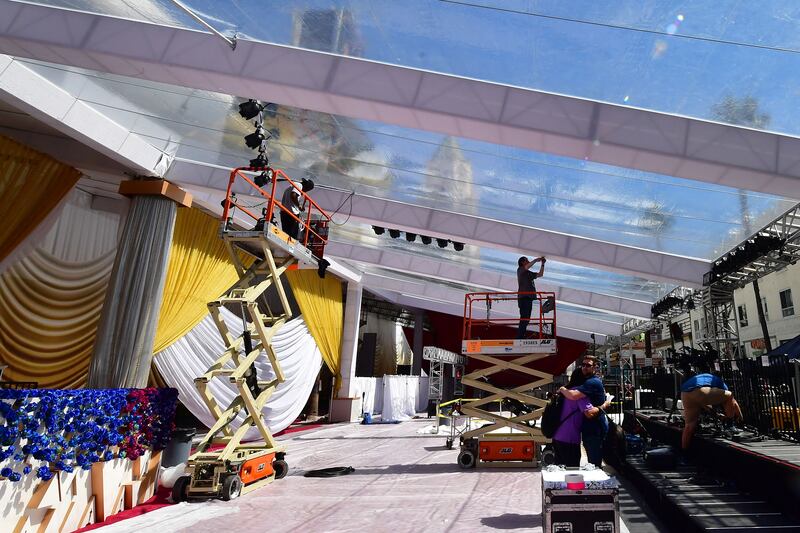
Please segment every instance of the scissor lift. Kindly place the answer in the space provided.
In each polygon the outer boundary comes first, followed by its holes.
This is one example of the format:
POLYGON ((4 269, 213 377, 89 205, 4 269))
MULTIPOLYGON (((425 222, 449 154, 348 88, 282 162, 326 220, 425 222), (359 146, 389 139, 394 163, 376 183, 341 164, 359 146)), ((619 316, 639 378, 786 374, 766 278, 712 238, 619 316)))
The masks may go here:
POLYGON ((471 293, 466 295, 462 347, 462 354, 473 361, 479 361, 489 365, 462 376, 462 383, 490 394, 476 401, 463 404, 462 411, 465 415, 489 421, 486 425, 466 432, 461 436, 458 464, 466 469, 477 465, 519 467, 524 466, 535 467, 540 464, 543 445, 551 443, 533 423, 542 416, 547 401, 531 395, 533 389, 550 383, 554 380, 551 374, 526 366, 537 361, 557 354, 555 294, 547 292, 535 293, 538 311, 531 320, 534 330, 530 338, 518 339, 482 339, 493 326, 518 326, 519 318, 491 317, 492 312, 505 307, 510 311, 517 309, 516 302, 519 295, 532 296, 534 293, 471 293), (499 388, 491 383, 491 376, 500 373, 513 373, 525 379, 525 383, 510 389, 499 388), (498 401, 504 406, 512 406, 511 412, 486 410, 486 406, 498 401))
POLYGON ((299 262, 309 265, 317 264, 327 239, 311 228, 312 209, 317 212, 316 219, 329 221, 330 217, 301 191, 301 197, 308 207, 305 222, 292 214, 304 227, 302 240, 295 240, 270 222, 276 209, 291 213, 276 198, 277 181, 286 181, 290 187, 300 188, 281 171, 272 169, 237 168, 232 170, 225 200, 220 233, 240 279, 219 299, 208 304, 209 311, 223 339, 225 351, 203 375, 195 379, 196 388, 216 420, 188 461, 188 475, 179 478, 173 489, 173 501, 219 497, 228 500, 284 477, 288 471, 284 447, 276 442, 262 416, 262 410, 275 390, 286 379, 271 344, 272 336, 293 315, 280 279, 281 274, 299 262), (227 379, 237 387, 238 394, 224 410, 208 386, 214 378, 227 379), (232 335, 221 315, 220 308, 226 305, 239 306, 243 318, 244 334, 236 338, 232 335), (258 379, 255 361, 263 350, 266 354, 276 377, 268 381, 258 379), (276 290, 280 306, 273 311, 260 297, 273 285, 276 290), (243 190, 264 204, 259 217, 246 204, 249 195, 242 194, 243 190), (256 427, 260 435, 260 441, 243 444, 242 439, 251 427, 256 427), (237 229, 235 215, 237 208, 241 213, 238 221, 255 224, 253 229, 237 229), (259 182, 270 186, 265 190, 244 173, 261 171, 259 182), (243 409, 247 416, 237 429, 232 425, 243 409), (255 259, 248 268, 244 259, 247 255, 255 259), (309 247, 317 250, 317 255, 312 254, 309 247))

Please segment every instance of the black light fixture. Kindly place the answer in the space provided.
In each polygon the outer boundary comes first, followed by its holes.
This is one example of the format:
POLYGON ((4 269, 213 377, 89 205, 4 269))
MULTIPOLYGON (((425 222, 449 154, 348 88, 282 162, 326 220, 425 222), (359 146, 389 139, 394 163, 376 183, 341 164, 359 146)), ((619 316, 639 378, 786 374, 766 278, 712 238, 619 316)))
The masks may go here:
POLYGON ((395 239, 400 237, 400 230, 394 229, 389 229, 389 233, 390 237, 395 239))
POLYGON ((428 245, 430 245, 432 242, 432 238, 429 236, 421 236, 421 240, 423 244, 428 245))
POLYGON ((269 161, 265 153, 261 152, 255 159, 250 160, 249 164, 251 168, 256 169, 266 169, 269 165, 269 161))
POLYGON ((449 241, 446 239, 437 238, 436 240, 437 244, 440 248, 445 248, 447 245, 449 241))
POLYGON ((377 235, 381 235, 385 233, 385 228, 373 225, 372 228, 375 234, 377 235))
POLYGON ((695 304, 694 300, 691 295, 687 297, 686 306, 686 310, 691 310, 695 309, 695 304))
POLYGON ((239 104, 239 113, 244 119, 249 120, 255 118, 259 113, 262 109, 262 106, 256 101, 252 99, 247 100, 249 101, 239 104))
POLYGON ((266 172, 262 172, 254 178, 254 182, 256 186, 261 187, 265 186, 268 182, 269 178, 266 172))
POLYGON ((453 242, 453 246, 456 251, 462 251, 464 248, 464 243, 458 242, 453 242))
POLYGON ((259 124, 254 132, 244 137, 247 147, 253 149, 259 148, 262 144, 266 137, 266 135, 262 126, 259 124))
POLYGON ((325 277, 326 270, 330 265, 330 264, 326 259, 322 258, 318 260, 318 273, 319 277, 324 279, 325 277))
POLYGON ((409 242, 414 242, 416 239, 417 234, 406 232, 405 235, 405 239, 409 242))

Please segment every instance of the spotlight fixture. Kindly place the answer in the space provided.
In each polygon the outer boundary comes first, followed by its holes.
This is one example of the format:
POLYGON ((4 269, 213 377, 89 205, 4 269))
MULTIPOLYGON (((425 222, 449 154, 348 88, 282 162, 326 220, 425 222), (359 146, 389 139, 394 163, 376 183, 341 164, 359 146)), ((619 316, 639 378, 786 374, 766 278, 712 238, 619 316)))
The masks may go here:
POLYGON ((264 187, 270 181, 270 177, 267 172, 262 172, 254 178, 254 182, 256 186, 260 187, 264 187))
POLYGON ((245 120, 250 120, 256 117, 263 108, 258 102, 252 99, 247 100, 249 101, 239 104, 239 113, 245 120))
POLYGON ((259 148, 264 140, 266 139, 266 135, 262 126, 259 124, 254 132, 244 137, 247 147, 253 149, 259 148))
POLYGON ((266 155, 262 151, 255 159, 250 160, 249 164, 251 168, 256 169, 266 169, 269 165, 269 161, 266 155))
POLYGON ((318 260, 318 273, 319 277, 324 279, 325 277, 326 270, 330 265, 330 264, 326 259, 322 258, 318 260))
POLYGON ((445 248, 447 245, 449 241, 446 239, 437 238, 436 240, 437 244, 440 248, 445 248))
POLYGON ((462 251, 464 248, 464 243, 458 242, 453 242, 453 246, 456 251, 462 251))
POLYGON ((385 228, 373 225, 372 228, 375 234, 377 235, 381 235, 385 233, 385 228))
POLYGON ((409 242, 414 242, 416 239, 417 234, 406 232, 405 235, 406 240, 409 242))
POLYGON ((400 237, 400 230, 394 229, 389 229, 389 233, 390 237, 395 239, 400 237))
POLYGON ((687 298, 686 304, 686 308, 687 310, 691 310, 695 309, 695 303, 692 297, 690 296, 688 297, 687 298))
POLYGON ((421 236, 421 240, 423 244, 428 245, 430 245, 432 242, 432 238, 429 236, 421 236))

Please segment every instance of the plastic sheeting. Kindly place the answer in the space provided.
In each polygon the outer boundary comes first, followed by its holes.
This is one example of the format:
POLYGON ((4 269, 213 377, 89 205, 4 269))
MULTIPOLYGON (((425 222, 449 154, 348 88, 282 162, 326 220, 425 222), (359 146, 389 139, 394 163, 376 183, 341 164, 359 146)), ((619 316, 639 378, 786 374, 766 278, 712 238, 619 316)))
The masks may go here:
POLYGON ((355 396, 363 398, 362 411, 381 415, 383 421, 401 421, 410 419, 418 412, 426 411, 428 403, 428 376, 385 375, 381 378, 365 377, 358 377, 354 378, 355 396))
MULTIPOLYGON (((301 412, 312 390, 322 363, 321 353, 309 332, 301 316, 284 324, 272 339, 272 345, 286 378, 285 382, 279 385, 263 410, 264 418, 273 433, 283 430, 291 424, 301 412)), ((222 339, 211 317, 209 315, 185 336, 154 356, 154 363, 168 385, 179 389, 179 400, 202 422, 209 427, 214 423, 214 419, 195 388, 194 379, 204 373, 225 349, 222 339)), ((236 388, 225 379, 213 379, 209 386, 211 392, 224 409, 236 396, 236 388)), ((232 335, 237 338, 242 332, 242 320, 229 310, 222 308, 221 314, 232 335)), ((260 380, 274 379, 274 375, 268 358, 263 351, 256 362, 260 380)), ((259 432, 253 427, 245 437, 245 441, 259 438, 259 432)), ((246 415, 241 411, 234 425, 238 427, 246 415)))

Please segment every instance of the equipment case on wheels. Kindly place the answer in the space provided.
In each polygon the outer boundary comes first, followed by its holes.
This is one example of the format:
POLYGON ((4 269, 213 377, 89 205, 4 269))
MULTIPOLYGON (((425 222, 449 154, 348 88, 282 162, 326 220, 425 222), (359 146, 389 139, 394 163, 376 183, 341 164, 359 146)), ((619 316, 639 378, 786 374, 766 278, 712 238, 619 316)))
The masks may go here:
POLYGON ((589 482, 588 488, 577 490, 562 488, 554 488, 561 486, 565 475, 576 470, 565 470, 558 472, 543 472, 542 481, 543 505, 542 503, 543 533, 620 533, 620 526, 618 496, 618 489, 611 486, 617 483, 601 471, 594 476, 586 472, 579 472, 591 478, 600 475, 608 482, 589 482), (591 485, 596 485, 609 488, 595 488, 591 485))

